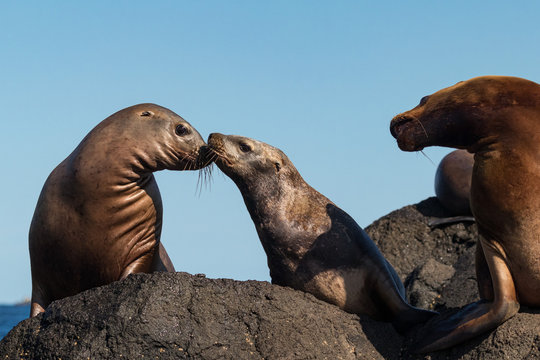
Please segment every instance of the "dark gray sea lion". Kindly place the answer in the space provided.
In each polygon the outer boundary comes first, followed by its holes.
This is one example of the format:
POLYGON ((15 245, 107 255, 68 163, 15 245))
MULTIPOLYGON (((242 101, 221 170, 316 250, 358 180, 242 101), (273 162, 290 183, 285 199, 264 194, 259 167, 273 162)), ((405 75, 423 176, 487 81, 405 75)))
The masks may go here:
POLYGON ((398 115, 392 120, 390 128, 400 148, 405 151, 416 151, 428 146, 438 145, 465 149, 475 154, 471 190, 471 209, 477 223, 480 236, 477 255, 476 266, 479 290, 482 301, 468 306, 451 318, 439 321, 434 319, 426 337, 417 344, 419 350, 425 352, 450 347, 496 327, 514 315, 522 305, 540 307, 540 85, 521 78, 497 76, 487 76, 470 79, 423 98, 418 106, 411 110, 398 115))
POLYGON ((472 174, 474 162, 474 156, 466 150, 455 150, 445 156, 441 161, 438 166, 435 177, 435 194, 445 209, 451 213, 452 217, 440 218, 430 221, 430 226, 439 226, 439 225, 465 221, 474 221, 470 207, 470 194, 472 174))
POLYGON ((75 294, 87 289, 120 280, 133 273, 175 270, 160 240, 162 221, 162 202, 157 184, 152 173, 161 169, 184 170, 200 169, 199 150, 205 143, 197 131, 185 120, 170 110, 153 104, 140 104, 122 110, 110 116, 95 127, 68 157, 55 168, 47 179, 40 195, 30 227, 29 240, 32 280, 31 316, 35 316, 54 300, 75 294))
POLYGON ((366 314, 377 320, 391 321, 398 331, 403 331, 432 317, 435 313, 410 306, 404 298, 404 288, 395 271, 361 227, 346 213, 304 181, 292 163, 282 151, 262 142, 243 137, 211 134, 208 141, 210 152, 214 154, 217 166, 236 183, 241 192, 267 256, 272 283, 308 292, 351 313, 366 314))

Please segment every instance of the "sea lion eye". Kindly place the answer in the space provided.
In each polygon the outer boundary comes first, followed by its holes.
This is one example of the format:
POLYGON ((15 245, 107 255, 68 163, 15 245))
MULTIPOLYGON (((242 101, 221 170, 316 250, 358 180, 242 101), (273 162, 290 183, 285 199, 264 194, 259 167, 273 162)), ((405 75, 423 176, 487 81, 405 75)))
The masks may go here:
POLYGON ((251 147, 248 145, 244 143, 240 143, 239 146, 240 150, 245 153, 249 152, 251 151, 251 147))
POLYGON ((151 116, 152 114, 152 113, 148 111, 145 111, 141 113, 140 116, 151 116))
POLYGON ((178 124, 180 125, 177 125, 175 131, 177 135, 181 136, 186 135, 189 131, 187 127, 182 124, 178 124))
POLYGON ((428 101, 429 97, 430 96, 424 96, 420 101, 419 105, 421 106, 425 104, 428 101))

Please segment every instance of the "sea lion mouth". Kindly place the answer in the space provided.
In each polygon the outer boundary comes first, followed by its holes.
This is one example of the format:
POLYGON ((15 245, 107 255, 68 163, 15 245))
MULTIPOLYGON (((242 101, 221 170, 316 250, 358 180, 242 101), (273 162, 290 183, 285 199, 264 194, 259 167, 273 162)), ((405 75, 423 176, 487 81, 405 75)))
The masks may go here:
POLYGON ((198 154, 194 154, 190 152, 188 153, 179 153, 178 155, 177 162, 179 163, 183 163, 184 165, 182 169, 180 170, 197 170, 202 168, 208 165, 201 161, 200 152, 199 150, 198 154))
POLYGON ((233 166, 233 163, 221 150, 210 145, 204 147, 204 153, 205 153, 204 157, 207 164, 209 164, 213 162, 218 162, 218 161, 225 164, 225 165, 230 167, 233 166))
POLYGON ((392 119, 390 126, 390 131, 392 135, 396 140, 399 148, 404 151, 419 151, 423 149, 428 138, 428 134, 425 128, 419 119, 415 117, 404 115, 398 115, 392 119), (419 135, 417 127, 421 130, 421 134, 425 135, 425 139, 418 138, 419 135))
POLYGON ((403 132, 403 125, 412 121, 413 121, 413 118, 406 116, 398 115, 392 119, 390 126, 390 131, 392 135, 395 139, 398 139, 403 132))

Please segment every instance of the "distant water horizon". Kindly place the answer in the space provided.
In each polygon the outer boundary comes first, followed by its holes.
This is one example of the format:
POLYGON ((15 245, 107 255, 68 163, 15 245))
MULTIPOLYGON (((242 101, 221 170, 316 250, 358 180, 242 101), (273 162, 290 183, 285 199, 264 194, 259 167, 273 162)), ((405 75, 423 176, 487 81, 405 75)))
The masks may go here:
POLYGON ((25 319, 29 316, 30 308, 30 304, 24 303, 26 304, 6 305, 0 305, 0 340, 4 338, 12 328, 16 326, 19 322, 25 319))

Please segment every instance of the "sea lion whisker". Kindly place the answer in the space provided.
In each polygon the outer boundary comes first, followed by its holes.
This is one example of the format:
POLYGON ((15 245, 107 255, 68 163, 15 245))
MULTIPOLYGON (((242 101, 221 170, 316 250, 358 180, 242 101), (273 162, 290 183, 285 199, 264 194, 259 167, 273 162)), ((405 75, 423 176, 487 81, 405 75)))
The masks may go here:
POLYGON ((427 155, 423 150, 419 150, 420 154, 421 152, 424 157, 426 157, 435 167, 435 164, 429 156, 427 156, 427 155))
POLYGON ((211 185, 212 175, 211 177, 213 167, 213 163, 210 163, 210 164, 203 168, 199 170, 196 189, 197 189, 196 192, 198 192, 198 196, 200 196, 204 187, 206 189, 211 189, 211 185))
POLYGON ((416 120, 420 125, 425 135, 427 140, 429 140, 428 134, 425 128, 419 119, 415 117, 414 120, 416 120))
POLYGON ((211 147, 211 151, 215 153, 214 154, 218 155, 217 156, 216 160, 218 158, 225 161, 228 165, 232 166, 233 164, 231 160, 230 162, 230 159, 222 153, 212 148, 211 147))

